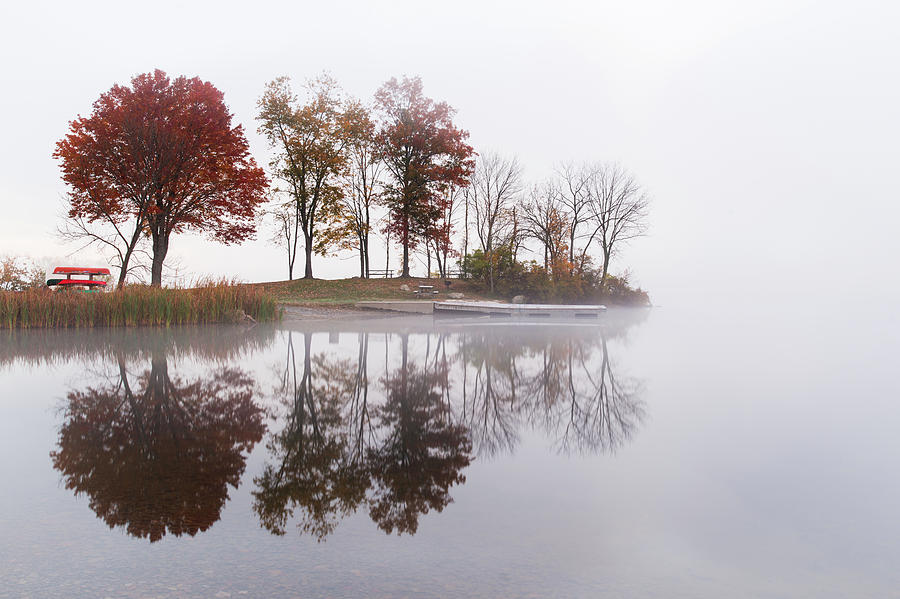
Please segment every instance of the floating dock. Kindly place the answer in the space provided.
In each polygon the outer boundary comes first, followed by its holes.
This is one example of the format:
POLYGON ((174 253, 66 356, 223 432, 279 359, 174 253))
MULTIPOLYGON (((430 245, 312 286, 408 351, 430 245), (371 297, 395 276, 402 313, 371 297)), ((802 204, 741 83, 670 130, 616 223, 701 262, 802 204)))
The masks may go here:
POLYGON ((482 301, 434 301, 433 306, 434 315, 481 315, 495 317, 504 317, 524 319, 557 318, 597 318, 607 310, 605 305, 562 305, 540 304, 516 304, 482 301))

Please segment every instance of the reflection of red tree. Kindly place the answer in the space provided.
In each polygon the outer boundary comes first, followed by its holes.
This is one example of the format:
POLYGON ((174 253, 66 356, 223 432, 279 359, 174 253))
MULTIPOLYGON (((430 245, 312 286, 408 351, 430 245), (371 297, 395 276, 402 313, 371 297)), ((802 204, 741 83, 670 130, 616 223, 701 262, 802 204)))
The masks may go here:
POLYGON ((387 533, 394 532, 415 534, 419 516, 432 509, 439 512, 452 501, 449 492, 451 485, 465 483, 465 476, 460 472, 470 464, 472 447, 466 427, 449 422, 449 412, 437 390, 442 380, 446 381, 447 371, 425 372, 404 364, 395 374, 383 380, 388 396, 385 405, 377 408, 377 420, 388 432, 383 442, 368 453, 368 465, 372 474, 373 492, 370 502, 370 517, 387 533))
POLYGON ((167 533, 178 536, 206 530, 217 520, 228 496, 227 484, 236 488, 245 467, 244 452, 248 452, 264 433, 263 414, 253 401, 253 381, 240 370, 228 368, 217 370, 210 378, 185 381, 169 375, 165 356, 155 355, 151 362, 151 369, 139 377, 135 388, 130 385, 123 361, 120 361, 120 380, 115 385, 72 392, 68 395, 64 423, 60 431, 58 449, 51 454, 55 468, 63 474, 67 488, 89 496, 91 509, 111 527, 123 526, 130 535, 157 541, 167 533))

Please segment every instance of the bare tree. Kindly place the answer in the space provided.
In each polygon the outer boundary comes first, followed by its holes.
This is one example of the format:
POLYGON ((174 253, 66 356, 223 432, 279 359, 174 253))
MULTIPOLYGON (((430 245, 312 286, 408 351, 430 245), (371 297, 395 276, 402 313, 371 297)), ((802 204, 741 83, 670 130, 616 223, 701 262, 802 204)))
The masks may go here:
POLYGON ((80 244, 76 252, 93 246, 107 256, 111 266, 120 269, 116 289, 121 289, 130 273, 144 268, 143 264, 132 265, 131 261, 135 253, 141 253, 139 247, 147 236, 146 219, 151 204, 139 193, 131 200, 134 204, 133 213, 124 214, 118 209, 119 204, 98 198, 90 185, 86 185, 82 195, 90 200, 90 209, 86 212, 73 209, 68 210, 63 225, 57 229, 57 236, 65 242, 80 244))
POLYGON ((289 280, 293 280, 293 272, 297 254, 300 231, 300 220, 297 210, 297 206, 292 198, 286 202, 277 205, 270 213, 273 218, 273 235, 271 240, 286 251, 289 280))
POLYGON ((72 253, 77 253, 92 246, 105 256, 110 266, 118 269, 119 273, 116 288, 121 290, 128 276, 140 271, 149 270, 146 261, 140 258, 150 258, 149 254, 142 244, 147 238, 143 226, 143 218, 139 221, 135 219, 123 219, 106 212, 101 205, 95 217, 89 218, 73 213, 68 214, 61 226, 57 228, 57 236, 66 243, 79 244, 72 253))
POLYGON ((451 185, 445 190, 442 200, 439 204, 441 212, 438 220, 435 225, 435 231, 429 237, 427 241, 433 248, 440 276, 445 278, 449 269, 449 258, 451 253, 455 253, 452 248, 451 236, 457 219, 456 215, 461 204, 464 204, 464 196, 465 190, 455 185, 451 185))
POLYGON ((593 169, 587 184, 587 192, 593 229, 588 242, 588 247, 595 238, 602 251, 602 268, 601 289, 605 289, 609 266, 612 257, 622 244, 645 233, 649 198, 633 176, 623 168, 615 164, 603 164, 593 169))
POLYGON ((569 222, 568 232, 569 236, 568 258, 570 263, 575 264, 575 247, 580 227, 589 217, 590 212, 588 207, 589 201, 587 187, 593 173, 592 166, 585 164, 580 166, 570 162, 560 165, 556 171, 558 182, 556 189, 559 196, 559 202, 565 209, 569 222))
POLYGON ((476 232, 488 265, 490 290, 494 291, 495 259, 494 252, 508 236, 512 228, 513 222, 511 211, 516 199, 522 188, 521 177, 521 167, 515 157, 505 157, 493 152, 488 152, 479 157, 469 188, 471 206, 474 212, 476 232))
POLYGON ((545 270, 549 270, 561 258, 560 254, 565 252, 566 240, 568 236, 569 227, 564 209, 559 199, 559 194, 551 181, 532 186, 527 197, 522 203, 518 212, 524 236, 537 240, 543 249, 543 263, 545 270))

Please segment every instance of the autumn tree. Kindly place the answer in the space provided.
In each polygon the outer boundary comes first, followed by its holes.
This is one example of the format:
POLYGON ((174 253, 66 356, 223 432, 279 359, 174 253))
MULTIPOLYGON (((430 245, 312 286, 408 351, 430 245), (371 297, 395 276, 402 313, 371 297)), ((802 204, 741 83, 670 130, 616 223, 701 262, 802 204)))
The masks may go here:
MULTIPOLYGON (((308 82, 306 103, 301 104, 291 88, 289 78, 282 77, 270 82, 258 103, 259 132, 266 136, 275 153, 270 165, 272 173, 285 187, 281 190, 289 196, 289 205, 303 235, 305 244, 305 261, 304 278, 313 278, 312 253, 325 254, 329 238, 316 239, 327 222, 323 217, 334 213, 342 192, 338 178, 344 172, 347 162, 346 147, 364 124, 358 120, 360 114, 354 110, 347 110, 336 82, 325 74, 308 82)), ((293 259, 289 259, 289 275, 292 279, 293 259)), ((296 233, 292 246, 296 252, 296 233)))
POLYGON ((342 249, 355 250, 359 256, 361 278, 369 278, 370 262, 369 244, 373 226, 373 213, 382 195, 382 180, 383 164, 379 156, 379 148, 376 141, 376 126, 368 109, 357 101, 351 101, 346 108, 348 120, 355 125, 348 131, 347 162, 345 170, 341 178, 341 196, 325 217, 330 226, 322 233, 326 244, 338 244, 342 249))
MULTIPOLYGON (((89 221, 103 220, 112 224, 131 222, 121 234, 128 254, 144 232, 152 241, 151 284, 161 286, 163 263, 168 253, 171 234, 189 230, 203 232, 226 244, 240 242, 255 233, 254 219, 258 205, 263 202, 267 179, 251 157, 242 126, 232 126, 232 116, 223 100, 223 94, 209 82, 182 76, 172 80, 161 70, 133 77, 130 86, 115 85, 95 102, 90 116, 72 120, 68 134, 57 143, 54 157, 60 160, 64 179, 69 186, 70 217, 82 216, 89 221)), ((127 256, 122 263, 127 272, 127 256)))
POLYGON ((404 78, 400 81, 393 77, 376 92, 376 103, 384 121, 377 138, 390 182, 386 187, 384 200, 389 209, 389 231, 396 236, 403 249, 401 277, 409 277, 409 249, 414 247, 432 231, 441 214, 440 201, 442 192, 450 185, 464 186, 473 167, 473 149, 465 142, 469 133, 456 127, 451 120, 455 112, 446 102, 436 102, 424 95, 421 78, 404 78))

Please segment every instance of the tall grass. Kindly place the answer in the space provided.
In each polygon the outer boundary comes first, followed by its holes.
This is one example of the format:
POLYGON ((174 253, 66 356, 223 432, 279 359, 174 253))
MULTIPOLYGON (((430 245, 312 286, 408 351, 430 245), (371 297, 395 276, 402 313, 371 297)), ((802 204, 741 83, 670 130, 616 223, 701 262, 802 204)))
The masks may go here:
POLYGON ((228 322, 234 319, 235 311, 240 310, 258 321, 276 320, 280 314, 274 297, 256 287, 224 281, 215 283, 207 282, 190 289, 156 288, 139 285, 126 286, 123 290, 106 293, 53 292, 47 289, 32 289, 21 292, 0 292, 0 329, 129 326, 163 326, 228 322))

